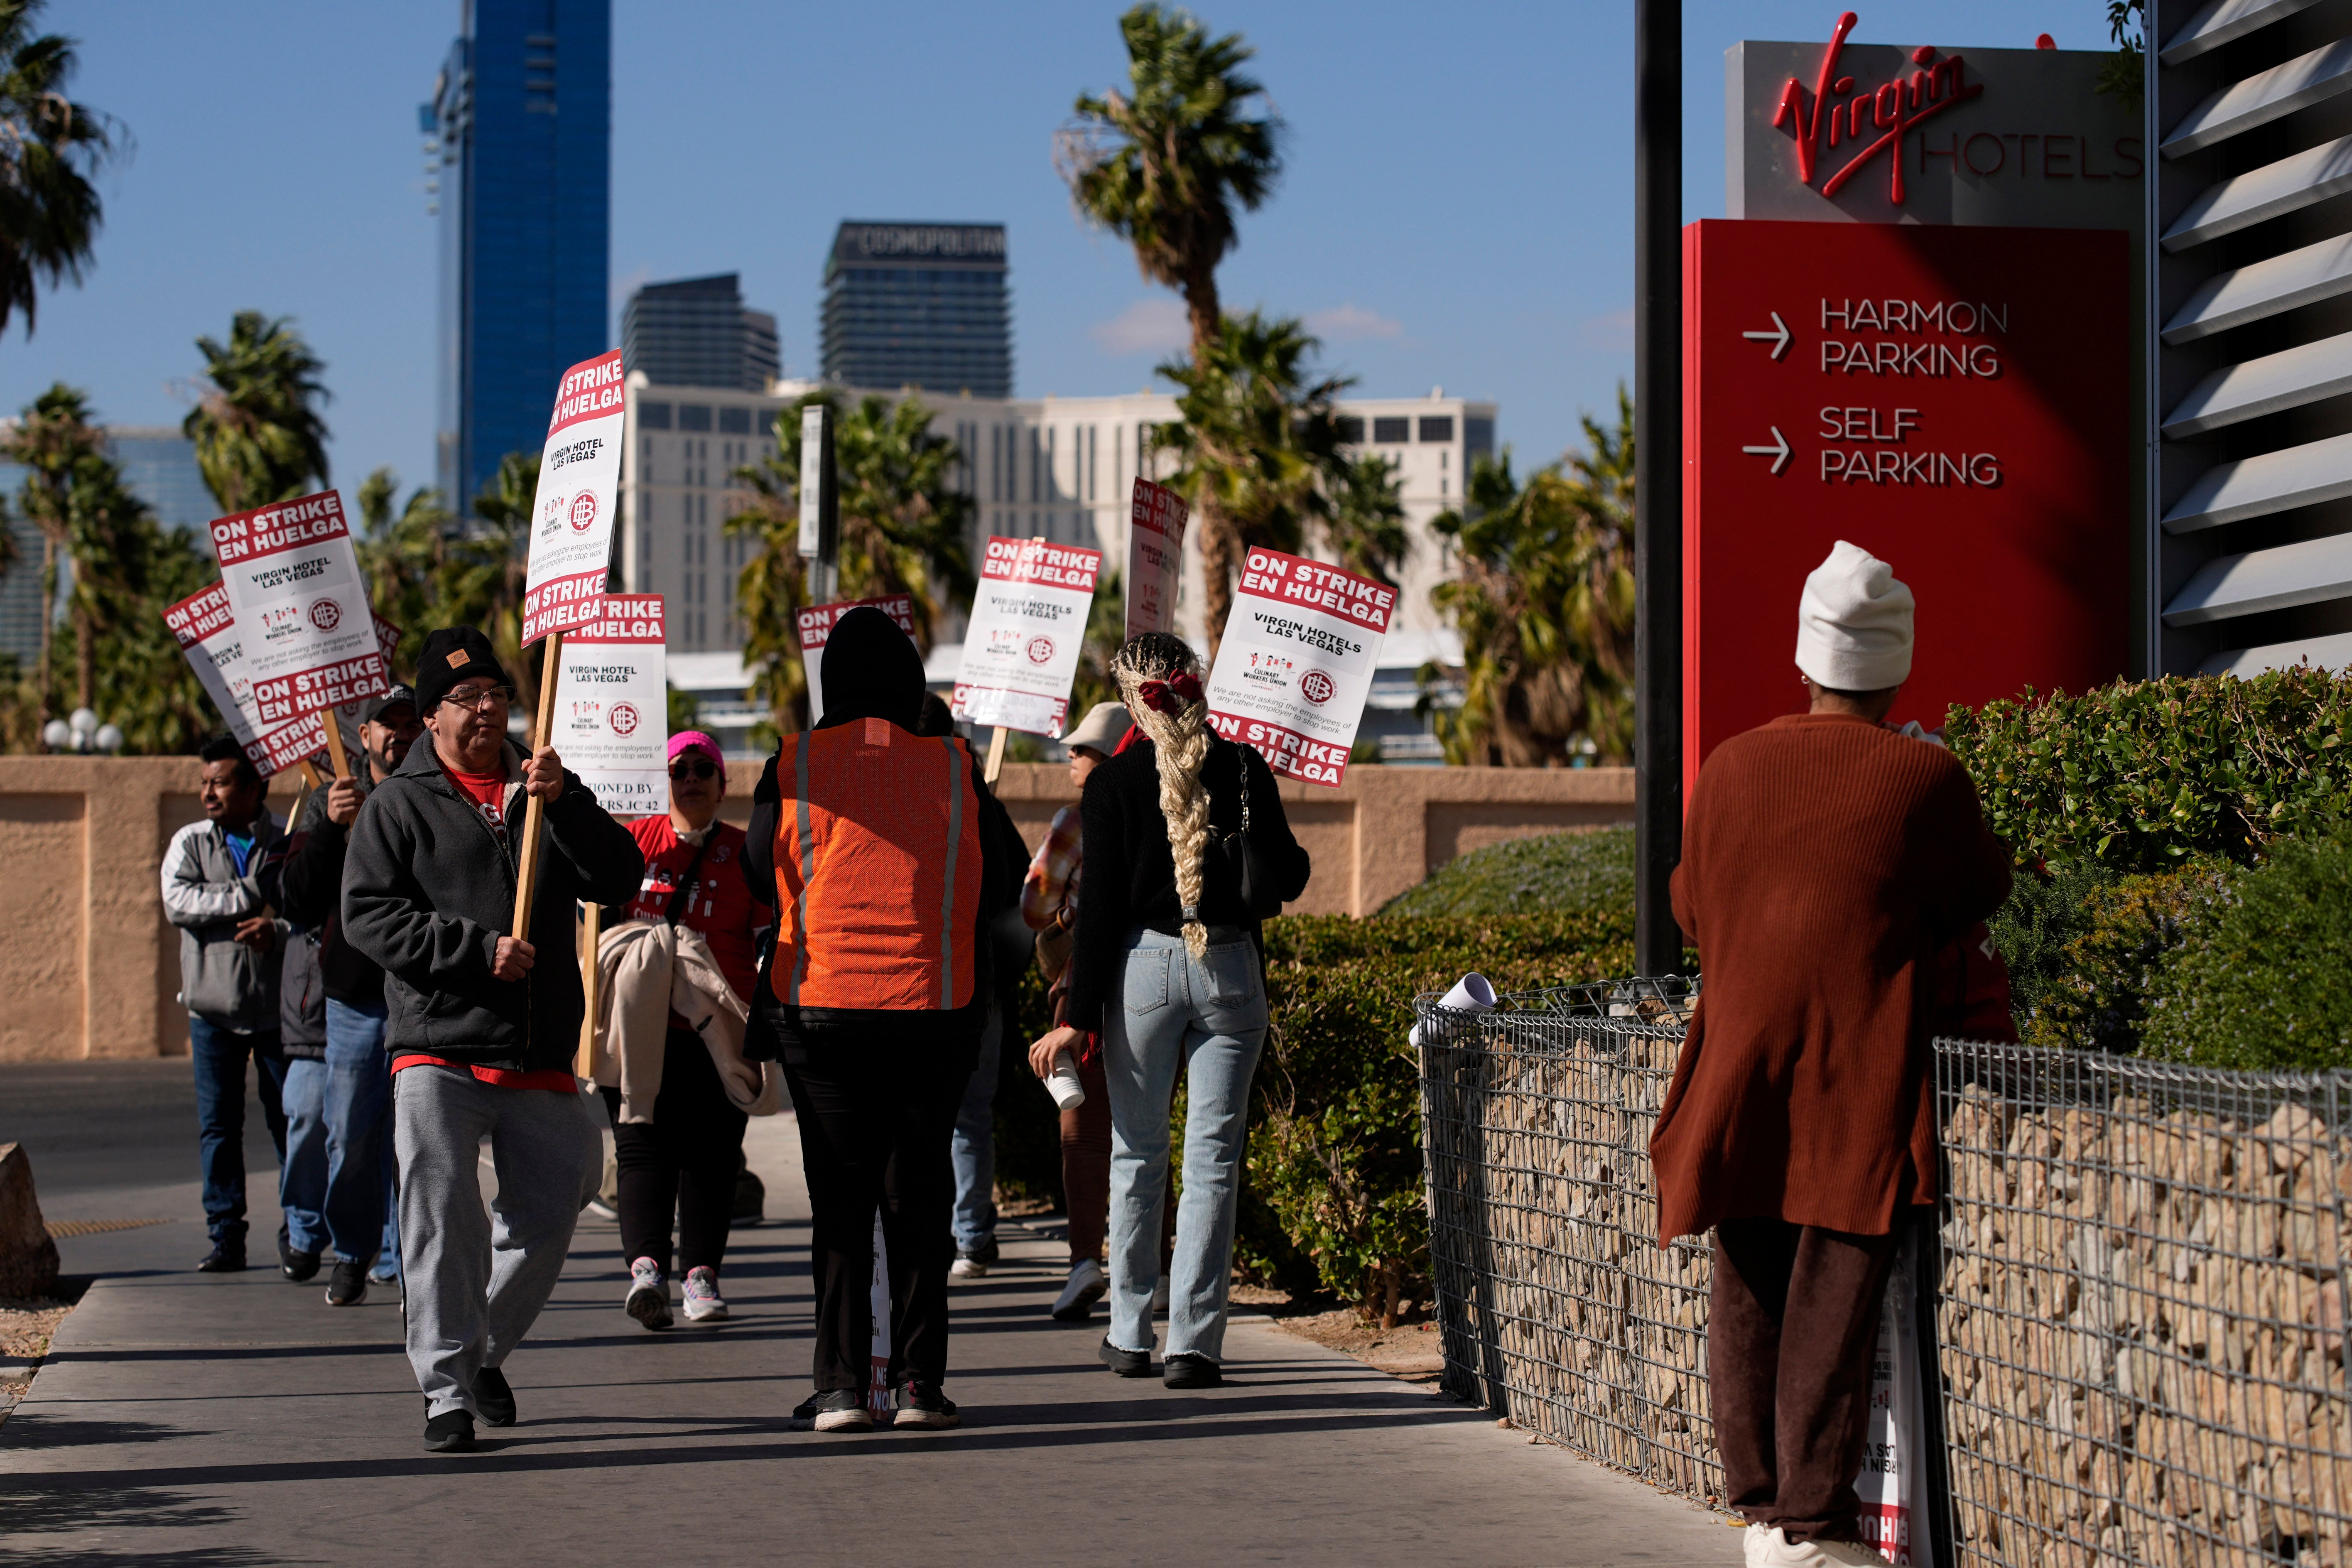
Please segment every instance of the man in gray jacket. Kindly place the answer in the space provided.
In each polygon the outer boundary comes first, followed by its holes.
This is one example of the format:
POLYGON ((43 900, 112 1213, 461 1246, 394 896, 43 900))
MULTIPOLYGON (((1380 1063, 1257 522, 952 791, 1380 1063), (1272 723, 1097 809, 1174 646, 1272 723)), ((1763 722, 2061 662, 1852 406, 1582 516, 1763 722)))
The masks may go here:
POLYGON ((428 735, 373 792, 352 828, 342 886, 342 925, 350 944, 385 971, 407 1351, 427 1404, 425 1447, 439 1454, 471 1450, 476 1415, 497 1426, 515 1420, 515 1397, 500 1368, 541 1310, 562 1269, 580 1206, 593 1194, 602 1165, 599 1124, 569 1070, 584 1014, 575 949, 577 902, 623 903, 636 893, 644 870, 638 845, 545 745, 527 756, 506 738, 512 689, 486 636, 470 626, 431 632, 421 647, 415 693, 428 735), (544 829, 528 939, 509 934, 527 797, 541 802, 544 829), (484 1219, 477 1149, 488 1136, 498 1176, 495 1228, 484 1219))
POLYGON ((247 1266, 246 1176, 243 1144, 246 1064, 249 1055, 257 1066, 259 1099, 281 1168, 285 1165, 287 1129, 281 1097, 287 1067, 278 1044, 278 880, 284 840, 278 826, 265 808, 267 785, 236 741, 224 734, 203 746, 199 795, 205 816, 175 833, 163 858, 160 887, 167 918, 181 932, 182 1003, 188 1007, 199 1125, 203 1201, 213 1249, 196 1266, 205 1272, 240 1271, 247 1266))

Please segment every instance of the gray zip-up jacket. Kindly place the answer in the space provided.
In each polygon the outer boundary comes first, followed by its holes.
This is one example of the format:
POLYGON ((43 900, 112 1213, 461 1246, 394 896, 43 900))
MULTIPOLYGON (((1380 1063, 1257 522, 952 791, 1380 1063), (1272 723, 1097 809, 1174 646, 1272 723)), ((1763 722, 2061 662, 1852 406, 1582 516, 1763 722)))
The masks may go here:
POLYGON ((208 820, 190 824, 175 833, 163 858, 160 888, 168 921, 180 930, 182 1002, 193 1013, 219 1026, 241 1033, 273 1033, 278 1028, 280 950, 260 953, 235 941, 238 922, 270 911, 278 902, 285 839, 277 820, 264 810, 252 824, 254 845, 245 875, 239 876, 224 829, 208 820))
POLYGON ((597 805, 591 791, 568 769, 562 795, 546 808, 538 883, 529 935, 537 959, 525 982, 503 982, 491 977, 497 939, 509 933, 525 805, 521 752, 509 743, 505 847, 474 803, 448 778, 427 735, 412 747, 399 770, 374 788, 351 830, 341 897, 344 939, 384 969, 388 1050, 425 1053, 468 1065, 530 1070, 567 1067, 578 1044, 584 1001, 577 958, 576 902, 621 903, 634 896, 643 878, 643 857, 634 837, 597 805))

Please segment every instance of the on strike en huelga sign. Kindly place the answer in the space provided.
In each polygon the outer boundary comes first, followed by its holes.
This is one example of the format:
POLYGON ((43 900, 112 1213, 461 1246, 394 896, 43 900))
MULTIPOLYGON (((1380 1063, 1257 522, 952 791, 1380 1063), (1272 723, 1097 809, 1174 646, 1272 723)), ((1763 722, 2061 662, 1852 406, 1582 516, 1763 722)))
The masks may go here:
MULTIPOLYGON (((244 642, 224 585, 217 582, 164 610, 163 616, 191 667, 234 735, 260 773, 267 777, 317 756, 327 749, 321 713, 316 712, 266 727, 257 722, 250 681, 244 666, 244 642)), ((403 632, 379 618, 374 621, 379 647, 388 662, 403 632)), ((357 704, 334 710, 340 719, 356 717, 357 704)), ((352 723, 344 724, 352 750, 358 743, 352 723)))
POLYGON ((266 729, 315 711, 352 702, 389 689, 390 680, 340 496, 331 489, 219 519, 209 526, 242 647, 242 675, 249 682, 256 725, 266 729))
POLYGON ((954 691, 954 714, 971 722, 1058 736, 1063 732, 1101 556, 1099 550, 992 535, 988 542, 954 691))
POLYGON ((1146 632, 1174 632, 1176 601, 1182 571, 1182 550, 1188 514, 1187 505, 1171 489, 1138 476, 1134 481, 1124 584, 1124 635, 1129 638, 1146 632))
POLYGON ((605 591, 624 431, 624 388, 621 353, 615 351, 571 367, 562 377, 551 418, 534 498, 520 639, 526 648, 552 631, 567 630, 603 617, 598 605, 605 591))
POLYGON ((1336 567, 1266 549, 1248 553, 1207 690, 1210 720, 1221 735, 1258 747, 1274 773, 1335 787, 1341 782, 1376 666, 1378 651, 1393 614, 1396 590, 1336 567))
POLYGON ((569 626, 562 641, 552 745, 607 812, 616 816, 653 816, 667 810, 667 749, 668 740, 663 599, 657 595, 609 595, 602 597, 603 616, 569 626))
POLYGON ((861 606, 876 607, 889 616, 912 639, 915 634, 910 595, 901 595, 804 607, 797 612, 796 622, 805 670, 810 723, 814 726, 822 717, 821 670, 824 647, 835 624, 850 610, 861 606))

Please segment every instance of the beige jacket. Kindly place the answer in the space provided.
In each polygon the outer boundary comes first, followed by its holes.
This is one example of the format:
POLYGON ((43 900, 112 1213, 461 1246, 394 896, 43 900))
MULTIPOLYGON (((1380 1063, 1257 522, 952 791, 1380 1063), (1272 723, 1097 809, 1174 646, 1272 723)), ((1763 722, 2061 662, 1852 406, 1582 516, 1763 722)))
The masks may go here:
POLYGON ((700 932, 659 920, 637 919, 603 932, 599 940, 595 1082, 622 1090, 622 1122, 650 1123, 660 1089, 669 1015, 674 1012, 689 1021, 709 1051, 730 1101, 751 1115, 772 1115, 782 1107, 782 1084, 775 1063, 751 1064, 741 1056, 748 1005, 731 988, 700 932))

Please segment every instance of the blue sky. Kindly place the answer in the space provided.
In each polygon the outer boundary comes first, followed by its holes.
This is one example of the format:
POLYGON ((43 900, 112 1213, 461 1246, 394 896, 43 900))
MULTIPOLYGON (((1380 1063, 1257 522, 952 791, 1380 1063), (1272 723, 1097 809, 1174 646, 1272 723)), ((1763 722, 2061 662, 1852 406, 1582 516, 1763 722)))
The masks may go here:
MULTIPOLYGON (((1631 372, 1631 4, 1213 3, 1199 13, 1257 46, 1256 69, 1289 125, 1286 177, 1220 273, 1226 305, 1305 316, 1326 338, 1326 361, 1375 395, 1447 392, 1495 399, 1523 465, 1555 457, 1631 372)), ((185 413, 198 333, 223 334, 237 308, 292 315, 327 363, 334 482, 349 489, 378 464, 421 483, 432 453, 431 342, 436 286, 415 113, 459 20, 456 0, 192 5, 53 0, 45 25, 83 41, 76 96, 129 126, 136 154, 102 179, 109 215, 89 280, 44 298, 30 342, 16 322, 0 341, 0 409, 16 409, 60 377, 88 389, 104 418, 126 424, 176 423, 185 413)), ((1076 93, 1124 80, 1114 4, 820 5, 721 0, 615 0, 613 306, 639 282, 737 269, 751 304, 777 312, 789 373, 811 370, 822 259, 841 218, 1000 221, 1010 226, 1019 391, 1072 396, 1147 385, 1177 317, 1173 297, 1142 283, 1125 247, 1078 225, 1050 164, 1050 139, 1076 93)), ((1822 39, 1840 6, 1785 0, 1691 0, 1685 19, 1686 216, 1721 212, 1722 49, 1739 37, 1822 39)), ((1863 4, 1856 41, 2025 47, 2046 30, 2064 47, 2106 47, 2100 0, 1863 4)))

